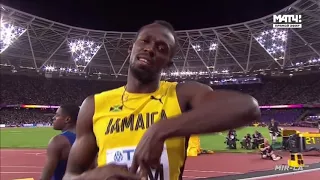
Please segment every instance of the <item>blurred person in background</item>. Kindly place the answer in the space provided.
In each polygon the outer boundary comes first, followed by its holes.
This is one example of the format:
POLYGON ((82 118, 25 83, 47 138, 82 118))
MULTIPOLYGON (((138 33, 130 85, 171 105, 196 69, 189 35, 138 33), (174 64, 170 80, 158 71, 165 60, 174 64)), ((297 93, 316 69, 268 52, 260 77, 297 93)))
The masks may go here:
POLYGON ((230 129, 227 135, 225 143, 227 144, 227 148, 232 149, 237 149, 236 144, 237 146, 236 142, 240 140, 237 139, 237 134, 235 129, 231 129, 231 131, 230 129))
POLYGON ((241 148, 247 149, 251 149, 251 141, 252 139, 250 134, 248 134, 245 136, 244 137, 240 143, 241 143, 241 148))
POLYGON ((282 157, 278 155, 275 154, 273 149, 269 142, 265 137, 264 139, 264 144, 263 142, 261 149, 260 147, 261 155, 262 159, 269 159, 274 161, 278 161, 278 160, 282 159, 282 157))
POLYGON ((279 131, 279 123, 277 122, 273 119, 271 119, 271 121, 268 127, 271 140, 272 140, 272 144, 274 144, 277 140, 277 138, 280 132, 279 131))
POLYGON ((62 180, 66 169, 69 152, 76 138, 75 129, 79 111, 79 106, 72 104, 63 105, 58 108, 53 119, 53 129, 56 130, 62 131, 62 133, 52 138, 49 143, 47 149, 47 159, 41 175, 41 180, 62 180))
POLYGON ((253 139, 252 144, 252 149, 255 149, 260 147, 258 146, 264 142, 264 138, 260 132, 256 130, 254 134, 252 136, 253 139))

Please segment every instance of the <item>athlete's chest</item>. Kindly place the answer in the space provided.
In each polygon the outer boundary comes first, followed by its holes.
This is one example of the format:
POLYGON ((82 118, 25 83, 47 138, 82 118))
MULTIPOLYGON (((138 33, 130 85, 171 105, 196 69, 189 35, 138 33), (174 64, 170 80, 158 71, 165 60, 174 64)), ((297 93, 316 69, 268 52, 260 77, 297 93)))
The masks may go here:
POLYGON ((164 109, 151 109, 149 110, 129 113, 123 112, 125 113, 120 113, 109 115, 107 115, 101 118, 99 123, 97 124, 103 124, 106 128, 104 135, 106 136, 111 135, 119 134, 119 133, 123 135, 131 135, 144 132, 145 131, 152 125, 157 122, 163 119, 164 120, 168 118, 173 113, 168 112, 164 109))
POLYGON ((94 119, 93 123, 95 136, 101 141, 108 141, 108 145, 116 139, 116 144, 129 137, 132 140, 137 139, 137 143, 141 137, 147 129, 155 123, 161 120, 166 120, 178 115, 182 113, 181 112, 177 99, 168 97, 157 98, 153 99, 149 97, 145 98, 133 99, 122 102, 120 101, 111 101, 104 105, 104 108, 99 108, 100 110, 95 112, 94 119))

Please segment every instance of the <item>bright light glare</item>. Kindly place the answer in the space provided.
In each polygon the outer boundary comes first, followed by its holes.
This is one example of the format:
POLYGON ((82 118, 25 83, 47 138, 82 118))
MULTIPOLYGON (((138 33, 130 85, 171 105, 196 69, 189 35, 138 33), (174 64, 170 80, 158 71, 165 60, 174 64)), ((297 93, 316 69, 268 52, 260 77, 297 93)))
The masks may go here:
POLYGON ((215 43, 211 43, 209 49, 211 51, 213 51, 217 49, 217 44, 215 43))
POLYGON ((49 72, 56 71, 56 68, 53 66, 46 66, 45 69, 47 71, 51 71, 49 72))
POLYGON ((285 52, 288 33, 287 30, 283 30, 274 29, 270 30, 267 30, 262 32, 259 36, 255 37, 256 41, 274 58, 274 60, 284 59, 284 56, 285 52))
POLYGON ((192 48, 196 51, 201 51, 201 48, 199 44, 195 44, 197 45, 192 45, 192 48))
MULTIPOLYGON (((210 75, 210 73, 206 71, 181 71, 179 72, 161 73, 162 76, 177 77, 194 76, 203 76, 210 75)), ((229 70, 223 70, 219 71, 215 71, 214 73, 221 74, 229 74, 229 70)))
POLYGON ((198 51, 206 50, 213 51, 217 49, 218 45, 217 43, 210 43, 209 48, 208 49, 204 48, 202 48, 200 44, 198 44, 192 45, 192 47, 194 50, 200 52, 198 51))
POLYGON ((58 67, 52 66, 54 65, 48 65, 50 66, 46 66, 44 69, 45 71, 52 72, 57 72, 57 71, 62 72, 75 73, 79 71, 75 68, 71 68, 61 67, 60 68, 58 67))
POLYGON ((313 59, 308 61, 309 64, 313 64, 320 63, 320 58, 318 59, 314 59, 316 58, 313 59))
POLYGON ((87 66, 88 62, 89 64, 90 62, 96 53, 97 53, 101 46, 96 43, 92 41, 78 40, 71 42, 68 44, 73 57, 73 59, 78 67, 83 67, 87 66))
POLYGON ((172 76, 176 77, 187 76, 204 75, 209 75, 209 73, 204 71, 195 72, 191 71, 183 71, 179 72, 175 72, 165 73, 161 73, 162 76, 172 76))
POLYGON ((16 26, 15 26, 12 24, 5 22, 1 19, 0 24, 0 54, 3 52, 13 43, 26 31, 26 29, 16 26))

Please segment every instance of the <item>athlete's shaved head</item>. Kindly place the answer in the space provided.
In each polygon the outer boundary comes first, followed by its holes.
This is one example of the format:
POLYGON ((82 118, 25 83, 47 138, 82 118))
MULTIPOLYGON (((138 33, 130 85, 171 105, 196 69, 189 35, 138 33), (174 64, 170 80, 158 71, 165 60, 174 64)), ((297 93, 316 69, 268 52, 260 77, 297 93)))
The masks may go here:
POLYGON ((77 122, 78 114, 80 109, 79 106, 78 106, 74 104, 64 104, 66 105, 61 105, 60 107, 62 110, 63 115, 68 116, 69 116, 71 121, 73 122, 77 122))
POLYGON ((172 54, 172 58, 175 54, 177 49, 178 44, 177 40, 177 36, 174 28, 169 22, 162 20, 155 20, 154 22, 141 27, 138 32, 136 38, 138 37, 141 31, 145 28, 149 26, 155 25, 159 25, 164 27, 168 29, 172 34, 174 38, 175 42, 175 44, 173 48, 172 54))
POLYGON ((64 104, 66 105, 61 105, 57 110, 55 116, 54 115, 53 128, 56 130, 64 130, 67 128, 74 127, 77 121, 79 111, 80 107, 74 104, 64 104))

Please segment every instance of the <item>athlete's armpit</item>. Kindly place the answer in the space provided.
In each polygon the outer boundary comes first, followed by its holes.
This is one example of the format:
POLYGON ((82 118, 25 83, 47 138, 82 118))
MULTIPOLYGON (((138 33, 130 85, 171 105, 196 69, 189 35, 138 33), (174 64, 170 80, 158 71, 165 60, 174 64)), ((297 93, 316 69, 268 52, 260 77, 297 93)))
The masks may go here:
POLYGON ((67 139, 62 136, 58 135, 51 139, 48 145, 47 150, 47 157, 45 165, 42 171, 41 178, 39 179, 44 180, 49 180, 51 179, 58 164, 62 153, 63 148, 68 144, 68 143, 67 139))
POLYGON ((66 173, 64 177, 65 180, 76 179, 75 177, 81 174, 85 171, 89 169, 95 159, 98 149, 96 144, 96 140, 93 131, 93 127, 92 120, 94 112, 94 96, 90 96, 85 99, 80 108, 76 128, 76 140, 72 147, 70 151, 66 173))

